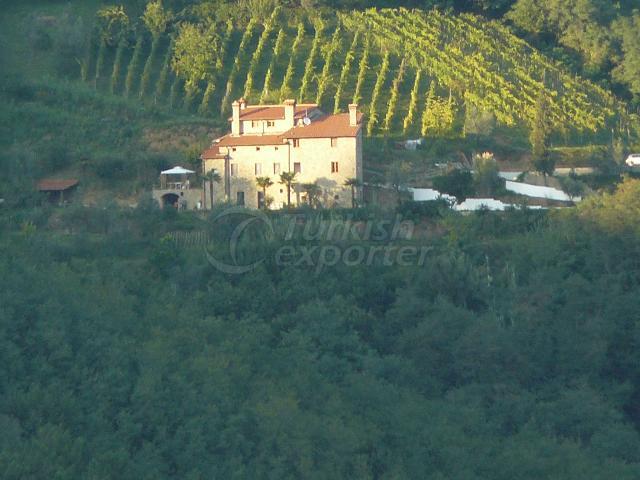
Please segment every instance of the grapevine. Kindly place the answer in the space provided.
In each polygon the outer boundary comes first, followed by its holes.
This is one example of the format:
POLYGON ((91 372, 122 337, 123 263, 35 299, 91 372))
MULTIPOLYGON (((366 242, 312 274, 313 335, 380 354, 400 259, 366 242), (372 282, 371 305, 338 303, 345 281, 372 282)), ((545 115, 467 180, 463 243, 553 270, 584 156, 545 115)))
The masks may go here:
POLYGON ((394 116, 399 93, 400 86, 403 80, 405 69, 407 59, 403 58, 399 67, 397 75, 393 82, 392 86, 391 95, 389 101, 386 115, 384 121, 383 129, 386 133, 390 131, 392 121, 394 116))
POLYGON ((274 47, 271 60, 266 73, 264 82, 263 87, 260 98, 259 103, 263 103, 266 99, 270 92, 273 74, 273 72, 280 57, 282 53, 285 38, 285 34, 284 29, 281 28, 278 33, 274 47))
POLYGON ((413 87, 411 91, 410 104, 405 118, 403 124, 403 133, 406 135, 413 122, 414 117, 418 106, 418 97, 422 71, 418 69, 415 77, 413 87))
POLYGON ((388 49, 384 54, 382 62, 372 94, 371 102, 369 112, 369 117, 367 125, 367 132, 370 136, 377 123, 377 102, 389 68, 390 58, 389 60, 390 55, 388 49))
POLYGON ((347 81, 355 56, 355 50, 357 46, 359 38, 359 33, 357 30, 346 55, 340 76, 334 99, 334 113, 338 113, 340 110, 340 104, 342 93, 347 81))
POLYGON ((118 88, 118 82, 119 84, 124 55, 127 45, 127 41, 123 38, 119 41, 114 61, 111 78, 110 85, 110 93, 115 94, 118 88))
POLYGON ((277 17, 280 9, 276 8, 271 16, 266 23, 259 39, 258 44, 251 59, 244 87, 244 97, 248 99, 251 93, 253 87, 255 72, 262 56, 262 53, 275 25, 277 17))
POLYGON ((220 50, 217 57, 214 71, 211 72, 207 80, 207 85, 200 105, 198 108, 198 113, 203 114, 207 114, 211 107, 211 102, 216 89, 216 81, 223 64, 223 60, 226 56, 233 31, 233 24, 231 20, 228 19, 225 32, 220 43, 220 50))
POLYGON ((331 70, 333 58, 340 45, 341 39, 341 27, 339 23, 326 50, 323 68, 318 82, 318 86, 316 98, 316 103, 321 104, 323 96, 328 86, 328 84, 331 78, 331 70))
POLYGON ((249 22, 241 40, 235 60, 228 78, 225 93, 221 103, 221 112, 226 112, 230 101, 230 97, 232 93, 234 84, 242 62, 246 55, 245 49, 246 50, 249 42, 253 36, 253 32, 257 25, 256 20, 252 18, 249 22))
POLYGON ((293 43, 289 56, 289 61, 281 87, 280 101, 283 101, 290 91, 290 84, 293 78, 295 67, 295 61, 299 47, 304 37, 304 23, 300 22, 298 25, 297 34, 293 43))
POLYGON ((363 54, 360 61, 358 74, 356 84, 353 100, 353 104, 359 104, 361 97, 361 92, 362 86, 364 82, 367 71, 369 67, 368 64, 370 52, 371 44, 370 39, 368 36, 365 43, 363 54))
POLYGON ((151 72, 154 60, 156 56, 160 40, 160 37, 156 37, 152 39, 151 49, 144 66, 140 84, 140 89, 139 94, 140 98, 144 98, 148 91, 150 85, 151 77, 151 72))
POLYGON ((318 19, 315 25, 315 33, 310 52, 306 62, 302 81, 299 92, 299 101, 303 102, 306 96, 309 82, 312 78, 314 61, 320 44, 322 34, 324 30, 324 24, 322 20, 318 19))
POLYGON ((135 45, 133 55, 131 60, 128 66, 126 79, 125 84, 125 96, 129 96, 133 90, 135 75, 139 67, 142 55, 143 39, 143 35, 139 35, 135 45))
POLYGON ((156 86, 156 88, 154 100, 157 100, 158 97, 162 97, 165 93, 167 86, 171 69, 170 63, 173 52, 174 40, 172 38, 169 46, 165 54, 165 55, 156 86))
POLYGON ((99 80, 100 80, 104 66, 107 49, 107 44, 105 40, 101 39, 99 46, 97 59, 96 64, 94 82, 94 87, 97 88, 99 80))

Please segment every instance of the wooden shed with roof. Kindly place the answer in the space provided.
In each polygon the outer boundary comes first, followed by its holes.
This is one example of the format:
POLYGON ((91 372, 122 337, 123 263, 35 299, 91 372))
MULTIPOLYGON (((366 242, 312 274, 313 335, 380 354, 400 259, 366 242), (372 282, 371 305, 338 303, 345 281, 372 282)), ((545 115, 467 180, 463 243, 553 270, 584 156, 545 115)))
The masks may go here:
POLYGON ((41 179, 37 185, 37 190, 47 196, 49 202, 57 204, 61 204, 70 200, 79 183, 78 179, 41 179))

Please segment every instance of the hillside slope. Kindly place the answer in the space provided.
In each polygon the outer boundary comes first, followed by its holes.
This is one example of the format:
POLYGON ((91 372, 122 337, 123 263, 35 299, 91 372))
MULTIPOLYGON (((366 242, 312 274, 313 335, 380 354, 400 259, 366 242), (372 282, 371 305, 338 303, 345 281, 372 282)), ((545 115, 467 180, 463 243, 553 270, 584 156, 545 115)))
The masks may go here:
MULTIPOLYGON (((298 10, 277 9, 266 19, 255 16, 248 22, 230 18, 175 17, 155 42, 133 10, 127 10, 130 23, 120 41, 104 44, 95 14, 101 3, 68 4, 41 2, 26 4, 11 2, 0 19, 0 65, 4 74, 0 94, 6 106, 0 117, 0 140, 3 165, 12 165, 12 184, 28 170, 30 179, 50 175, 82 176, 106 191, 119 189, 129 193, 148 189, 162 165, 196 162, 195 152, 225 128, 231 101, 243 95, 252 103, 273 103, 288 98, 319 103, 326 112, 343 110, 354 101, 366 115, 365 133, 370 137, 428 137, 445 139, 441 142, 429 142, 434 151, 421 152, 417 161, 422 171, 425 157, 432 163, 459 158, 462 150, 489 148, 511 163, 521 163, 528 148, 528 131, 538 96, 545 94, 557 128, 553 146, 581 147, 594 142, 605 153, 614 133, 631 145, 636 141, 625 106, 603 88, 573 76, 515 36, 504 25, 471 15, 400 9, 341 12, 331 18, 312 16, 298 10), (207 67, 201 72, 175 71, 176 45, 186 22, 201 34, 202 48, 196 49, 207 67), (170 139, 156 150, 147 142, 148 137, 170 139)), ((395 161, 389 150, 391 143, 368 140, 368 163, 385 165, 395 161)))
POLYGON ((327 112, 343 109, 354 100, 368 116, 367 131, 369 135, 401 135, 462 136, 472 117, 488 113, 504 126, 526 126, 533 120, 537 98, 547 96, 552 119, 565 134, 598 134, 626 126, 625 107, 604 89, 570 74, 511 33, 504 25, 471 15, 455 15, 432 11, 383 9, 339 14, 335 20, 288 17, 278 10, 266 21, 251 19, 245 27, 224 21, 214 25, 214 39, 220 47, 208 50, 211 65, 184 97, 183 81, 195 77, 188 71, 181 71, 181 79, 171 69, 174 43, 165 38, 154 50, 147 34, 140 30, 136 38, 119 47, 123 52, 99 46, 95 39, 87 61, 85 80, 122 93, 125 89, 118 77, 109 82, 115 71, 135 77, 126 95, 138 94, 150 101, 215 116, 227 116, 232 99, 244 95, 251 103, 280 101, 287 96, 302 101, 318 101, 327 112), (158 70, 151 77, 160 84, 142 91, 139 86, 142 66, 150 54, 156 56, 148 61, 158 70), (96 57, 107 63, 96 76, 96 57))

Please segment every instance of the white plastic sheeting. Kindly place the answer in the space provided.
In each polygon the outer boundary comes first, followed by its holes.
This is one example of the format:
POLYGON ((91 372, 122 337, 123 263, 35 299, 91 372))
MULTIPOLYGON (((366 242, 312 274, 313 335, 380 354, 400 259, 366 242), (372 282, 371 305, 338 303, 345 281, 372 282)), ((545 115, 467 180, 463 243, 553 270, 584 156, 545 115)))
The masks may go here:
POLYGON ((479 210, 484 208, 489 210, 498 211, 502 211, 507 208, 512 207, 512 205, 503 203, 502 201, 490 198, 468 198, 463 202, 453 207, 457 211, 472 211, 479 210))
POLYGON ((440 199, 444 199, 451 202, 455 202, 456 201, 455 197, 447 194, 444 194, 434 189, 426 188, 409 188, 408 190, 413 193, 413 201, 431 201, 440 199))
MULTIPOLYGON (((474 211, 482 209, 486 209, 494 211, 503 211, 508 208, 521 208, 520 205, 509 204, 493 198, 467 198, 463 203, 457 204, 455 197, 446 194, 442 194, 438 191, 434 189, 422 188, 409 188, 408 190, 412 192, 414 201, 432 201, 442 199, 449 201, 455 211, 474 211)), ((540 206, 526 206, 530 209, 540 209, 545 208, 540 206)))
POLYGON ((508 190, 521 195, 536 198, 541 198, 562 201, 580 201, 581 197, 574 197, 573 199, 564 192, 558 189, 550 187, 532 185, 528 184, 510 181, 507 180, 505 187, 508 190))
MULTIPOLYGON (((487 198, 468 198, 463 202, 453 207, 455 211, 474 211, 482 209, 486 209, 494 211, 503 211, 508 208, 520 209, 524 206, 505 203, 495 199, 487 198)), ((546 209, 546 207, 538 206, 526 206, 525 208, 532 210, 539 210, 546 209)))
MULTIPOLYGON (((448 201, 453 205, 453 209, 457 211, 473 211, 485 208, 486 209, 496 211, 502 211, 508 208, 521 208, 519 205, 509 204, 493 198, 467 198, 464 202, 457 204, 455 197, 447 194, 443 194, 435 189, 425 188, 407 188, 412 193, 414 201, 432 201, 440 199, 444 199, 448 201)), ((536 198, 540 198, 563 201, 571 201, 572 199, 564 192, 555 188, 531 185, 507 180, 505 185, 507 190, 511 191, 520 195, 536 198)), ((545 208, 538 206, 528 206, 529 209, 540 209, 545 208)), ((572 201, 580 201, 580 197, 575 197, 572 201)))

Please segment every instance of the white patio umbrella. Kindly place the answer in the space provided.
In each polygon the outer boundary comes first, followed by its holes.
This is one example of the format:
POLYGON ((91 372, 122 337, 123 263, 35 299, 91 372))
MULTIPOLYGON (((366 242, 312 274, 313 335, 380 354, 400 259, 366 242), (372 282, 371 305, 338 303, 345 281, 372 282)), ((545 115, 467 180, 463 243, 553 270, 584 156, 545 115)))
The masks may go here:
POLYGON ((161 172, 162 175, 181 175, 192 174, 196 172, 184 168, 180 166, 176 166, 172 168, 161 172))

